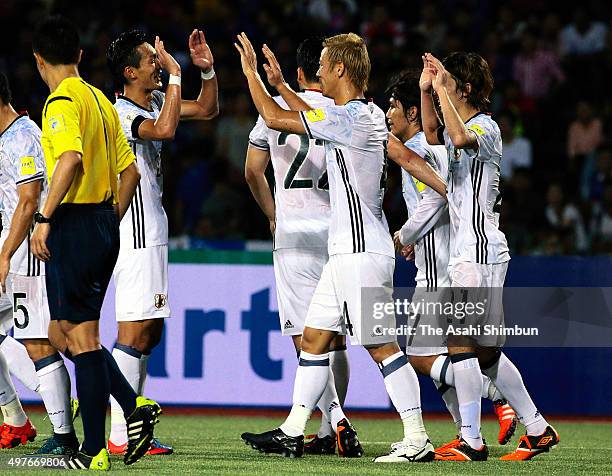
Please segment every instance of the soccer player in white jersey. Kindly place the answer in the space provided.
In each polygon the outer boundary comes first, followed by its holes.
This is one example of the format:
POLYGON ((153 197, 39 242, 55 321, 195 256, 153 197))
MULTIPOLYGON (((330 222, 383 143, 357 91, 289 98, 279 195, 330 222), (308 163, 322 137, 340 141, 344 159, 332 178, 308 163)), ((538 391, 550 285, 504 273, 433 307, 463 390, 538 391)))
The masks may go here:
MULTIPOLYGON (((503 309, 501 294, 510 257, 505 236, 499 228, 499 207, 501 200, 499 189, 500 163, 502 156, 502 143, 498 125, 486 112, 493 86, 493 81, 488 64, 482 57, 474 53, 452 53, 442 62, 428 53, 423 56, 424 66, 420 82, 422 123, 429 144, 445 144, 449 159, 449 174, 448 197, 451 233, 450 250, 451 286, 467 299, 487 300, 486 311, 477 324, 503 325, 503 309), (444 126, 440 125, 435 111, 432 89, 438 99, 444 126)), ((528 460, 559 443, 559 436, 538 411, 526 389, 519 371, 500 349, 504 336, 483 336, 473 337, 451 335, 447 341, 453 367, 462 423, 460 445, 436 454, 437 459, 463 461, 488 459, 488 452, 480 431, 480 398, 482 390, 481 364, 484 373, 489 376, 517 413, 528 433, 520 439, 517 451, 502 457, 503 460, 528 460)))
MULTIPOLYGON (((202 78, 201 90, 197 100, 184 100, 181 96, 181 68, 174 58, 165 50, 163 42, 156 38, 154 47, 148 42, 144 31, 132 30, 122 34, 108 47, 107 60, 115 79, 123 85, 123 94, 119 95, 115 104, 125 135, 137 158, 141 179, 130 207, 120 225, 121 247, 114 273, 116 292, 116 316, 118 323, 118 339, 112 353, 119 367, 138 394, 142 394, 146 376, 147 361, 153 348, 160 342, 165 318, 171 317, 168 299, 168 220, 162 205, 162 170, 161 157, 162 141, 173 139, 180 119, 209 120, 218 114, 218 88, 213 66, 213 56, 202 31, 194 30, 189 37, 188 44, 193 64, 200 69, 202 78), (165 94, 160 91, 162 70, 166 70, 171 76, 165 94)), ((115 400, 111 398, 111 432, 107 447, 110 453, 124 453, 128 438, 122 411, 115 400)), ((170 454, 173 448, 161 444, 154 439, 149 454, 170 454)))
MULTIPOLYGON (((0 73, 0 193, 2 205, 2 232, 0 236, 0 283, 13 304, 14 337, 23 342, 35 367, 39 383, 38 391, 42 398, 53 426, 53 434, 40 449, 39 453, 72 454, 78 450, 78 442, 73 428, 70 401, 70 379, 62 358, 49 341, 49 335, 56 327, 56 323, 51 324, 46 294, 44 266, 30 251, 30 236, 34 215, 46 193, 46 176, 44 158, 40 141, 41 132, 37 125, 25 115, 19 115, 10 104, 11 95, 7 77, 0 73)), ((7 424, 2 431, 0 446, 11 440, 25 442, 25 435, 34 436, 36 432, 21 410, 20 421, 7 424)), ((0 336, 0 342, 11 338, 0 336)))
MULTIPOLYGON (((412 254, 417 268, 416 287, 413 297, 413 302, 440 302, 450 285, 450 278, 448 273, 449 255, 449 216, 446 199, 425 184, 415 179, 406 171, 402 169, 402 189, 408 212, 408 221, 393 235, 396 248, 404 256, 412 254)), ((448 155, 443 145, 429 145, 422 130, 420 108, 419 70, 410 70, 402 73, 392 80, 386 92, 390 95, 387 119, 391 132, 404 142, 405 146, 425 160, 445 178, 448 174, 448 155)), ((406 351, 410 362, 417 372, 432 378, 454 420, 459 434, 461 430, 461 420, 456 392, 454 388, 454 373, 447 352, 445 336, 430 336, 419 330, 421 325, 439 326, 438 317, 419 314, 411 324, 416 333, 408 337, 406 351)), ((515 413, 488 377, 483 375, 483 398, 491 399, 500 427, 497 441, 501 444, 506 444, 514 433, 517 423, 515 413)), ((435 451, 458 445, 460 441, 458 437, 435 451)))
MULTIPOLYGON (((330 208, 325 153, 322 141, 311 139, 306 135, 289 134, 268 128, 260 115, 250 135, 245 170, 246 178, 255 199, 270 221, 274 247, 273 253, 281 332, 291 337, 299 357, 301 336, 309 304, 328 257, 327 249, 330 208), (265 170, 271 159, 276 187, 273 196, 265 176, 265 170)), ((328 385, 336 388, 325 392, 318 405, 323 414, 320 429, 313 439, 305 444, 304 451, 309 454, 335 454, 336 441, 343 442, 336 434, 338 426, 347 428, 342 409, 348 386, 349 366, 344 335, 337 335, 330 347, 330 372, 328 385)), ((297 82, 302 92, 298 95, 315 108, 333 105, 333 100, 322 95, 317 73, 323 38, 310 38, 303 41, 297 49, 297 82)), ((271 64, 266 69, 269 83, 275 87, 284 82, 280 68, 272 52, 264 49, 271 64)), ((280 97, 274 97, 281 107, 288 110, 288 104, 280 97)), ((338 450, 342 457, 346 451, 341 445, 338 450)))
MULTIPOLYGON (((370 64, 365 42, 357 34, 343 34, 328 38, 324 41, 318 74, 324 95, 334 99, 335 105, 314 109, 287 87, 280 87, 279 91, 292 111, 281 108, 267 92, 257 72, 256 54, 244 32, 238 38, 240 45, 236 44, 254 103, 269 128, 289 133, 308 134, 309 138, 322 140, 325 148, 331 208, 331 219, 328 241, 329 260, 325 265, 311 302, 306 319, 290 415, 279 428, 261 434, 245 433, 241 436, 248 444, 261 451, 281 453, 287 456, 301 456, 303 452, 303 434, 308 419, 327 386, 329 371, 329 346, 337 334, 346 331, 352 343, 364 346, 381 369, 389 395, 404 422, 403 461, 432 461, 434 453, 422 421, 418 380, 396 340, 383 330, 395 327, 395 314, 386 314, 377 319, 368 304, 391 302, 393 289, 394 249, 382 208, 388 134, 383 111, 363 98, 370 72, 370 64), (372 301, 361 291, 370 287, 372 301), (362 297, 366 302, 362 311, 362 297)), ((415 159, 415 175, 433 182, 436 174, 424 161, 415 159)))

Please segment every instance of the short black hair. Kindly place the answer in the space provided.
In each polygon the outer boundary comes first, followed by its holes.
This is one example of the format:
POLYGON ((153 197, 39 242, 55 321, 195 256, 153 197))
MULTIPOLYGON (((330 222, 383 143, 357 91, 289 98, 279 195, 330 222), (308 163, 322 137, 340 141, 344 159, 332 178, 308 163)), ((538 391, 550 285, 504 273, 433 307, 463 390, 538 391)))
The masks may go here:
POLYGON ((320 55, 323 48, 323 37, 310 37, 301 42, 297 49, 296 60, 297 66, 303 70, 306 81, 311 82, 318 82, 317 72, 319 68, 320 55))
POLYGON ((453 52, 443 60, 443 64, 446 70, 453 76, 457 83, 457 92, 461 92, 467 100, 469 104, 480 111, 484 111, 488 110, 490 103, 490 96, 493 90, 494 82, 488 63, 483 57, 476 53, 470 52, 453 52), (472 88, 469 94, 466 89, 466 83, 470 83, 472 88))
MULTIPOLYGON (((390 84, 386 90, 386 94, 401 103, 404 110, 404 114, 407 116, 409 109, 414 106, 420 110, 420 104, 421 96, 419 84, 420 76, 420 70, 414 69, 409 69, 401 72, 392 78, 390 84)), ((420 113, 417 118, 420 122, 420 113)))
POLYGON ((147 42, 147 35, 143 30, 133 29, 122 33, 116 39, 112 41, 107 50, 106 56, 108 65, 115 80, 120 84, 126 84, 127 80, 124 75, 124 71, 126 67, 131 66, 137 68, 140 64, 141 56, 138 50, 139 46, 147 42))
POLYGON ((77 64, 79 60, 80 50, 80 39, 79 34, 75 26, 67 19, 61 16, 52 16, 40 22, 35 29, 33 34, 32 45, 33 51, 39 54, 46 61, 53 65, 77 64))
POLYGON ((0 72, 0 100, 3 105, 8 105, 12 100, 12 94, 9 83, 8 78, 4 72, 0 72))

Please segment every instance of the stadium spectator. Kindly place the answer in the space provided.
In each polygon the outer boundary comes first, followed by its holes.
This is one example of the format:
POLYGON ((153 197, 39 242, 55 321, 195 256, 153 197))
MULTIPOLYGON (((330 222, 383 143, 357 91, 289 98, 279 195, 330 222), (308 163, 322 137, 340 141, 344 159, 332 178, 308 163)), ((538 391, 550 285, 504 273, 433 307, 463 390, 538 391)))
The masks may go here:
POLYGON ((563 190, 560 184, 554 183, 548 187, 546 198, 545 221, 552 231, 558 232, 563 238, 563 248, 566 254, 578 253, 582 253, 587 250, 588 242, 586 232, 583 223, 582 216, 577 206, 565 200, 563 190))
POLYGON ((567 148, 567 154, 570 159, 576 158, 578 156, 585 156, 594 152, 603 141, 603 129, 602 122, 599 118, 594 116, 592 107, 587 101, 579 101, 576 107, 576 117, 569 126, 567 135, 568 139, 567 148))
POLYGON ((584 7, 579 7, 574 11, 573 18, 573 22, 568 25, 561 31, 560 38, 560 53, 563 55, 575 55, 580 56, 585 55, 589 55, 602 52, 606 47, 608 28, 604 22, 592 20, 584 7))
POLYGON ((514 58, 514 78, 520 85, 522 93, 529 98, 538 99, 544 98, 549 93, 554 85, 562 83, 565 79, 565 75, 561 69, 557 55, 552 51, 542 48, 538 37, 533 30, 526 30, 521 37, 521 48, 520 53, 514 58))
POLYGON ((530 140, 517 134, 516 127, 516 122, 513 114, 507 111, 503 111, 498 117, 498 122, 502 136, 503 150, 503 157, 501 163, 501 172, 502 178, 507 179, 511 178, 515 169, 519 167, 527 168, 531 168, 532 164, 532 146, 530 140))
POLYGON ((593 249, 596 253, 607 254, 612 253, 612 182, 608 182, 604 188, 602 204, 595 207, 595 211, 592 218, 591 227, 591 231, 593 243, 593 249))

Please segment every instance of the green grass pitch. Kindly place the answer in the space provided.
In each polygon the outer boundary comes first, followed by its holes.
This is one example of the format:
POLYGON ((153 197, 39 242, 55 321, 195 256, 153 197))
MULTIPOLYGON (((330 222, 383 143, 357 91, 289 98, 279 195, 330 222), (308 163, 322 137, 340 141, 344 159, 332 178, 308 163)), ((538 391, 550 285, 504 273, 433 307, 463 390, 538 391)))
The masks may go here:
MULTIPOLYGON (((612 423, 576 422, 558 422, 554 425, 560 433, 561 442, 558 448, 529 462, 500 462, 498 457, 513 450, 516 444, 517 436, 504 448, 496 444, 497 424, 493 421, 485 421, 483 427, 485 437, 490 443, 490 460, 483 463, 438 462, 418 464, 375 464, 370 461, 372 457, 388 451, 390 443, 401 438, 401 424, 399 419, 367 419, 356 416, 352 419, 365 450, 365 456, 359 459, 342 459, 335 456, 306 456, 300 459, 290 459, 258 453, 245 445, 240 438, 242 431, 265 431, 282 423, 282 418, 193 415, 163 415, 155 433, 164 442, 174 445, 176 453, 170 456, 146 457, 130 467, 124 466, 120 457, 112 457, 112 471, 127 471, 137 475, 162 474, 181 476, 188 474, 243 475, 385 475, 409 473, 414 474, 485 474, 498 476, 508 474, 562 475, 591 474, 612 474, 610 455, 612 448, 612 423)), ((7 464, 8 459, 36 449, 49 434, 50 428, 42 413, 34 413, 30 416, 40 432, 36 441, 23 447, 0 451, 0 475, 46 474, 57 475, 73 472, 54 470, 12 470, 7 464)), ((450 421, 426 418, 425 422, 433 443, 440 445, 453 437, 454 426, 450 421)), ((307 429, 314 432, 318 427, 318 419, 313 417, 307 429)), ((520 426, 516 433, 524 430, 520 426)))

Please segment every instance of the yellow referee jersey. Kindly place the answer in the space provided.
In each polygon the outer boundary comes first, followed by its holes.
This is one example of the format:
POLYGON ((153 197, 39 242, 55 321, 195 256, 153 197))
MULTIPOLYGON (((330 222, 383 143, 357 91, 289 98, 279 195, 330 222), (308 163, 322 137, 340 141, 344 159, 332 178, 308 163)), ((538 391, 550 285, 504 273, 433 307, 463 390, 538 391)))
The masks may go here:
POLYGON ((82 164, 77 170, 75 177, 62 203, 102 203, 112 198, 114 204, 118 202, 118 175, 134 161, 135 157, 123 133, 116 110, 102 92, 78 77, 71 77, 63 80, 58 87, 48 98, 44 107, 42 121, 42 142, 48 174, 50 181, 61 154, 67 151, 75 151, 82 154, 82 164))

